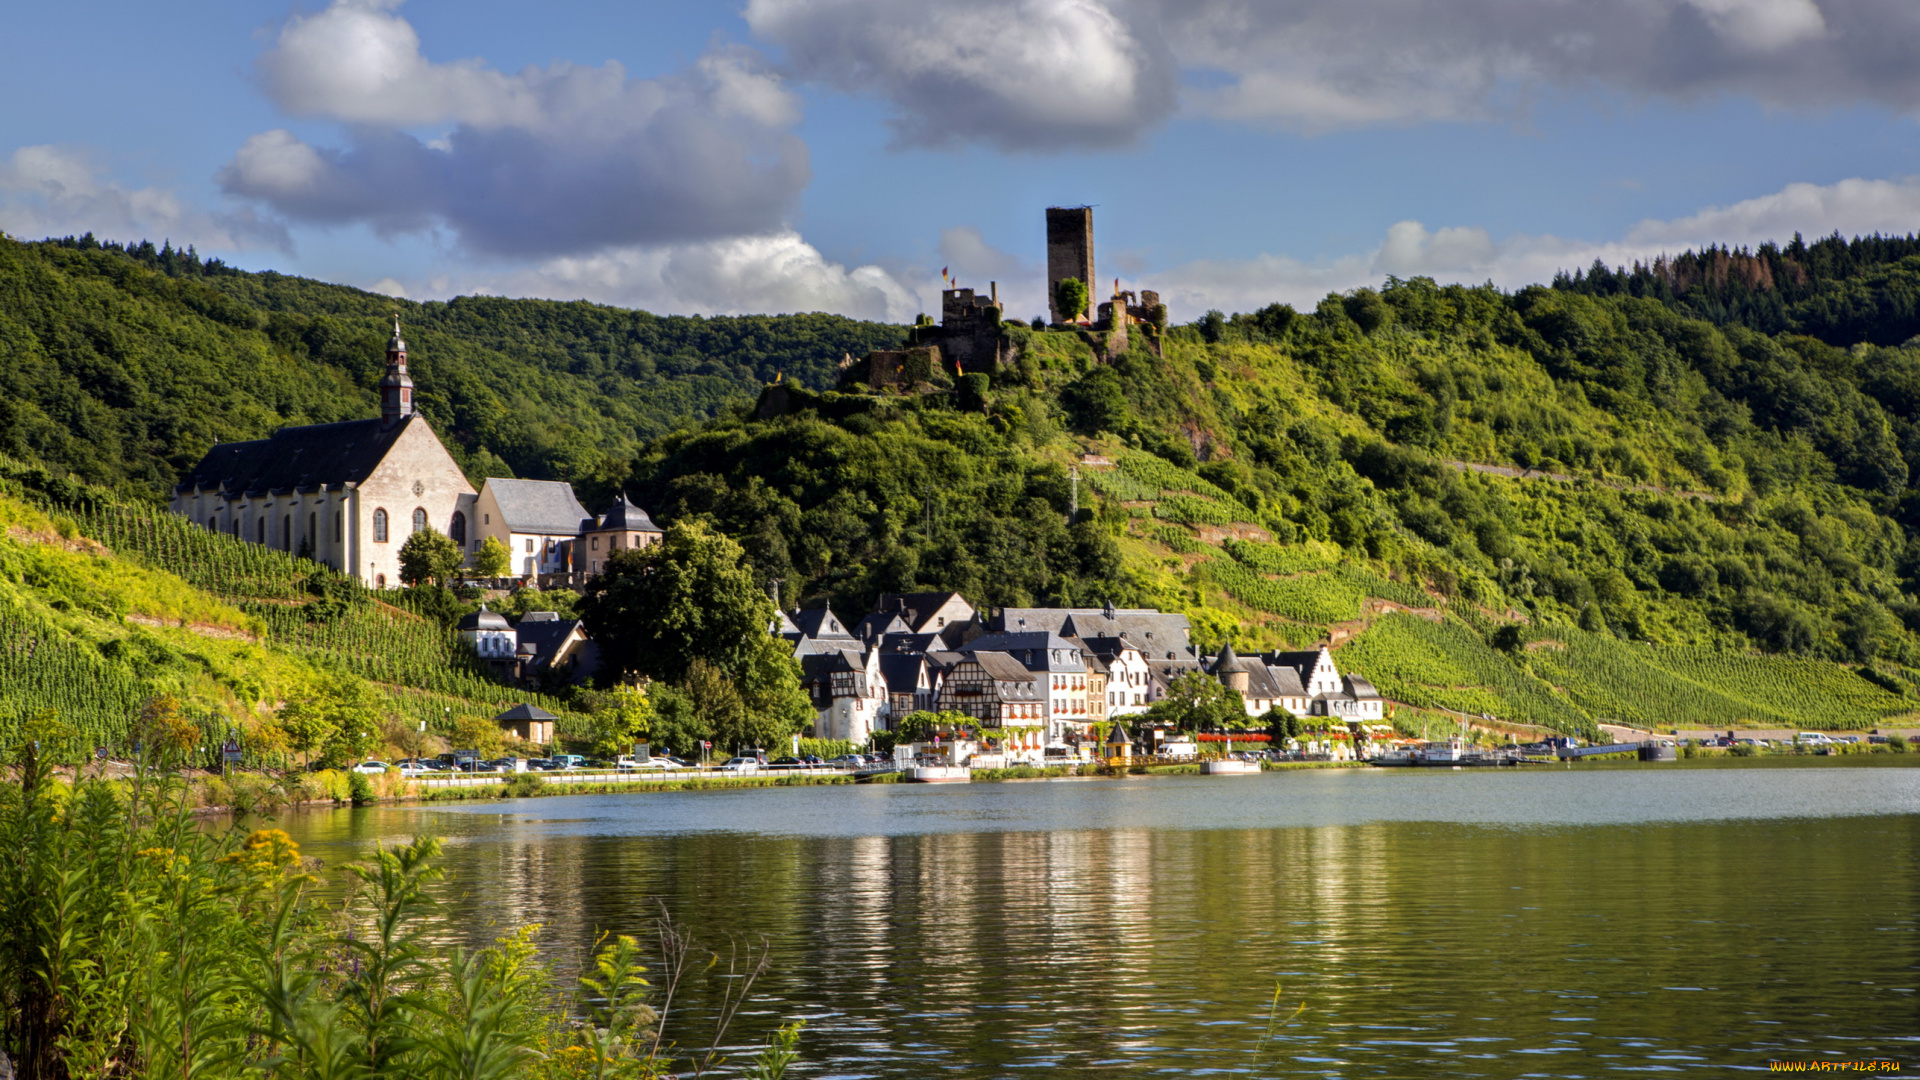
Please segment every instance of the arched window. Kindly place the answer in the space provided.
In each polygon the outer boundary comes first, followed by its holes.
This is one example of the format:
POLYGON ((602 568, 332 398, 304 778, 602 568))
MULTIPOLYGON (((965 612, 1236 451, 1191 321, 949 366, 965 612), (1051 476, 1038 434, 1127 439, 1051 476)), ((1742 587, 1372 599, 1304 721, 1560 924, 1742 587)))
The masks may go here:
POLYGON ((289 552, 293 551, 293 535, 291 514, 283 516, 283 533, 282 537, 283 549, 289 552))
POLYGON ((377 543, 383 543, 388 542, 388 516, 384 508, 375 509, 373 516, 373 540, 377 543))
POLYGON ((218 532, 218 520, 217 515, 209 517, 207 527, 210 532, 218 532))
POLYGON ((376 574, 375 581, 376 588, 384 590, 387 586, 386 576, 383 574, 376 574))
POLYGON ((257 519, 257 544, 265 545, 267 541, 267 523, 266 519, 263 515, 257 519))
POLYGON ((466 543, 466 520, 463 513, 456 511, 451 520, 448 536, 463 547, 466 543))
POLYGON ((428 516, 424 508, 416 508, 412 515, 412 532, 417 533, 425 531, 428 527, 428 516))

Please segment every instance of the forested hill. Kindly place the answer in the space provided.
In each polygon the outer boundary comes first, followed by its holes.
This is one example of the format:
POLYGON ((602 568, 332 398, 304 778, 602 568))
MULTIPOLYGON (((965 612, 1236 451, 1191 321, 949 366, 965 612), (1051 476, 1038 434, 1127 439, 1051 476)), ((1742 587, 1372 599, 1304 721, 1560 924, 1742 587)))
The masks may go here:
POLYGON ((1766 333, 1792 332, 1809 335, 1835 346, 1900 344, 1920 334, 1920 236, 1874 236, 1844 239, 1837 233, 1808 245, 1797 233, 1785 247, 1771 242, 1752 250, 1715 247, 1613 269, 1597 261, 1592 267, 1556 276, 1554 288, 1593 295, 1654 298, 1689 316, 1723 324, 1737 324, 1766 333))
POLYGON ((160 497, 213 442, 258 438, 285 424, 326 422, 374 414, 392 311, 404 319, 420 404, 470 474, 570 479, 593 501, 603 501, 645 441, 752 395, 779 374, 802 385, 824 386, 841 356, 899 342, 901 328, 822 314, 732 317, 665 317, 587 303, 472 297, 423 304, 272 272, 246 273, 165 245, 101 245, 90 237, 23 244, 0 236, 0 453, 41 462, 143 497, 160 497))

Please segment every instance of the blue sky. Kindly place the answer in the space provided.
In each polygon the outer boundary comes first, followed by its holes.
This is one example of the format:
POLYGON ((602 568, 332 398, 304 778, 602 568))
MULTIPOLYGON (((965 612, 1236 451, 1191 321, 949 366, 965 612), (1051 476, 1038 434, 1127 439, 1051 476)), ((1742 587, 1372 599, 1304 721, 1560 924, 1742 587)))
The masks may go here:
POLYGON ((1710 241, 1750 244, 1800 233, 1912 231, 1920 217, 1920 6, 1893 0, 974 0, 736 0, 730 3, 522 3, 505 0, 306 0, 305 6, 218 0, 183 6, 75 0, 0 12, 0 229, 20 238, 76 232, 192 243, 227 260, 422 298, 477 292, 590 299, 666 312, 829 310, 901 321, 936 307, 943 265, 971 285, 997 279, 1019 315, 1039 312, 1043 206, 1094 203, 1100 276, 1163 291, 1179 319, 1285 299, 1299 305, 1397 273, 1516 286, 1601 258, 1617 263, 1710 241))

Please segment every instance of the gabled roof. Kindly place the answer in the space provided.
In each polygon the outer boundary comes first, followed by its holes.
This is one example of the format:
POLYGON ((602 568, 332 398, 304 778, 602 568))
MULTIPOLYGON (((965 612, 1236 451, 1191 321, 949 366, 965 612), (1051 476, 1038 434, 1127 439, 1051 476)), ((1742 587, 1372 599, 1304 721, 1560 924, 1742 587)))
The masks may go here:
POLYGON ((1017 659, 1003 652, 989 651, 970 652, 969 657, 980 664, 987 676, 997 682, 1032 683, 1036 681, 1036 675, 1017 659))
POLYGON ((652 521, 645 511, 628 501, 623 492, 617 498, 613 506, 598 521, 593 527, 597 531, 663 532, 652 521))
POLYGON ((880 673, 892 694, 909 694, 918 689, 927 665, 925 655, 910 653, 883 653, 879 659, 880 673))
POLYGON ((995 652, 1007 654, 1034 671, 1080 671, 1085 667, 1080 648, 1077 643, 1048 632, 1023 632, 1019 633, 990 633, 969 641, 964 647, 967 652, 995 652), (1054 651, 1069 651, 1072 655, 1056 660, 1053 656, 1054 651))
POLYGON ((250 492, 305 490, 366 481, 411 424, 427 422, 416 414, 392 424, 376 419, 282 428, 266 439, 215 445, 182 480, 178 490, 219 490, 231 498, 250 492))
POLYGON ((809 638, 852 638, 840 620, 831 611, 829 606, 815 609, 807 609, 792 614, 792 621, 802 634, 809 638))
POLYGON ((537 707, 524 703, 519 703, 493 718, 497 721, 523 721, 527 720, 550 721, 558 719, 555 715, 537 707))
POLYGON ((554 620, 532 621, 523 619, 516 629, 518 641, 522 651, 531 645, 534 655, 549 663, 563 645, 577 630, 584 636, 584 623, 578 620, 554 620))
POLYGON ((1268 664, 1293 668, 1305 675, 1310 673, 1319 662, 1323 649, 1318 648, 1311 650, 1307 650, 1275 653, 1267 660, 1268 664))
POLYGON ((578 533, 584 520, 590 516, 575 497, 571 485, 566 482, 488 478, 483 490, 491 492, 506 527, 513 532, 553 535, 573 535, 578 533))
POLYGON ((940 635, 931 633, 923 634, 900 633, 896 632, 886 634, 880 638, 876 646, 886 653, 932 653, 939 650, 942 643, 940 635))
POLYGON ((837 672, 851 671, 864 673, 866 669, 864 658, 857 649, 833 649, 810 654, 800 657, 803 678, 816 679, 837 672))
POLYGON ((1248 676, 1248 684, 1243 696, 1254 699, 1271 700, 1287 696, 1280 680, 1275 677, 1275 671, 1288 669, 1273 669, 1256 662, 1242 661, 1248 676))
POLYGON ((924 592, 900 594, 882 594, 875 603, 874 614, 898 614, 908 623, 909 629, 920 630, 936 611, 955 600, 965 606, 969 614, 975 614, 972 605, 956 592, 924 592))
POLYGON ((1305 688, 1298 669, 1290 666, 1271 665, 1264 668, 1273 685, 1275 692, 1274 697, 1305 697, 1305 688))
POLYGON ((1357 700, 1364 699, 1376 699, 1382 697, 1370 681, 1360 676, 1351 674, 1344 677, 1348 693, 1357 700))
POLYGON ((790 640, 797 640, 801 635, 798 627, 784 610, 776 610, 775 618, 771 622, 770 633, 775 635, 789 637, 790 640))
POLYGON ((912 633, 913 628, 895 612, 874 612, 864 617, 854 630, 854 635, 865 641, 872 642, 887 635, 912 633))

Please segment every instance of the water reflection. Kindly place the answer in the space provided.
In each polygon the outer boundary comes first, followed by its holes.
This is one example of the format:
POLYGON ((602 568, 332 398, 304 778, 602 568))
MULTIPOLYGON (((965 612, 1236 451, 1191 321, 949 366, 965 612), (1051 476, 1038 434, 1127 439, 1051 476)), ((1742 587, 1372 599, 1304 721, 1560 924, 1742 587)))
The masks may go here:
MULTIPOLYGON (((807 1015, 809 1076, 1073 1076, 1096 1070, 1350 1076, 1568 1076, 1627 1070, 1723 1072, 1780 1057, 1892 1058, 1920 1066, 1918 815, 1658 820, 1640 773, 1594 774, 1562 788, 1475 780, 1470 801, 1451 780, 1290 782, 1262 777, 1231 791, 1201 783, 1003 786, 937 794, 823 789, 535 800, 468 813, 409 807, 304 818, 292 826, 309 851, 334 856, 429 827, 449 838, 449 902, 476 941, 537 921, 556 956, 578 956, 600 931, 642 932, 661 903, 709 946, 749 931, 772 939, 779 962, 764 984, 768 1013, 742 1021, 750 1038, 780 1015, 807 1015), (1276 982, 1285 1008, 1308 1006, 1291 1024, 1268 1031, 1276 982), (1433 810, 1458 803, 1467 822, 1434 820, 1433 810), (1612 808, 1624 824, 1539 823, 1590 820, 1612 808)), ((1738 801, 1682 792, 1680 806, 1868 807, 1832 792, 1836 773, 1799 774, 1749 773, 1738 801)), ((1904 771, 1872 797, 1904 810, 1914 790, 1904 771)))

